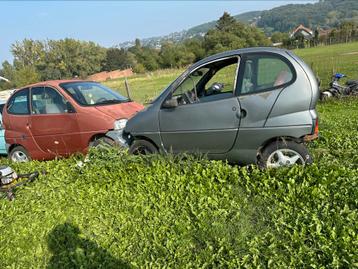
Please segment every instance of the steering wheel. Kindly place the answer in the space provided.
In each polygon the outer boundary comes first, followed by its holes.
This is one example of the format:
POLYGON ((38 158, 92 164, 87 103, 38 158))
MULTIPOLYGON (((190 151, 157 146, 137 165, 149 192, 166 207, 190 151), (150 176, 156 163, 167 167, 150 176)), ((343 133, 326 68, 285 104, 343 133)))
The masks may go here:
POLYGON ((187 100, 184 100, 187 102, 185 103, 190 103, 190 104, 194 102, 194 100, 189 96, 189 92, 186 92, 183 94, 185 98, 183 98, 187 100))
POLYGON ((185 97, 186 100, 187 98, 188 103, 194 103, 199 102, 199 98, 197 97, 196 92, 195 90, 191 90, 191 91, 186 92, 183 94, 185 97))

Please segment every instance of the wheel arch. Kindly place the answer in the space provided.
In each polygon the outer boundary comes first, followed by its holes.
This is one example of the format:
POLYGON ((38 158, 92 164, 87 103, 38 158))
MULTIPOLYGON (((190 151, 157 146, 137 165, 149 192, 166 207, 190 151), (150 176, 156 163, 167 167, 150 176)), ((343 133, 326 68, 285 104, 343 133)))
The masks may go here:
POLYGON ((130 142, 130 145, 132 145, 135 140, 144 140, 149 142, 154 145, 157 149, 159 152, 160 148, 152 139, 151 139, 146 136, 140 135, 136 136, 134 136, 130 142))
POLYGON ((106 134, 104 133, 98 133, 93 135, 92 135, 89 140, 88 139, 87 145, 92 145, 90 144, 94 142, 94 141, 99 139, 103 137, 107 137, 111 139, 110 137, 106 136, 106 134))
POLYGON ((27 148, 21 144, 15 143, 16 144, 11 144, 8 149, 8 155, 15 147, 19 146, 23 147, 26 151, 27 149, 27 148))
POLYGON ((260 161, 261 155, 264 149, 269 145, 274 142, 279 141, 291 141, 299 143, 301 143, 304 141, 300 138, 289 136, 279 136, 277 137, 273 137, 267 140, 263 143, 261 145, 258 149, 257 151, 257 155, 256 157, 258 162, 260 161))

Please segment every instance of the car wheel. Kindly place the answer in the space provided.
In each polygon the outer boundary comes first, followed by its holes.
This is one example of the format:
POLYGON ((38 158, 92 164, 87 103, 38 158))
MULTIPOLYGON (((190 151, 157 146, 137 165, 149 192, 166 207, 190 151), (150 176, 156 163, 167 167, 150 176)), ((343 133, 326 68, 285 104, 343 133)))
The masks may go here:
POLYGON ((154 146, 151 142, 144 140, 135 140, 132 144, 129 149, 129 153, 136 155, 145 155, 154 154, 158 153, 158 150, 155 145, 154 146))
POLYGON ((313 162, 312 157, 307 149, 304 144, 300 144, 293 141, 276 141, 271 143, 262 151, 261 156, 259 162, 259 166, 263 168, 276 168, 284 166, 289 166, 297 164, 301 165, 310 164, 313 162))
POLYGON ((20 146, 16 146, 10 151, 9 155, 9 159, 14 162, 26 162, 31 161, 31 158, 27 151, 24 147, 20 146))

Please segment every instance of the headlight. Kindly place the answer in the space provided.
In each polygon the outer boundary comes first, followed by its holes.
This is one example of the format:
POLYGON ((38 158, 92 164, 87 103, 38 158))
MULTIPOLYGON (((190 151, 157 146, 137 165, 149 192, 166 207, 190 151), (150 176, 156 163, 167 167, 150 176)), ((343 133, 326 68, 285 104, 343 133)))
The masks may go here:
POLYGON ((128 120, 126 119, 118 119, 120 120, 116 120, 114 123, 114 130, 119 130, 124 129, 128 120))

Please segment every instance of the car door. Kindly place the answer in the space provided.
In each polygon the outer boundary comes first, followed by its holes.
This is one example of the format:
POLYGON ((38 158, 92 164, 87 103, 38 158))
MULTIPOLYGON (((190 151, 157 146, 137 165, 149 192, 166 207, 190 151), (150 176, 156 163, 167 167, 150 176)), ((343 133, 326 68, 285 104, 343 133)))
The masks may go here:
POLYGON ((28 148, 32 146, 33 142, 29 128, 30 111, 29 104, 29 88, 25 88, 17 91, 12 95, 7 103, 6 107, 7 117, 5 133, 5 137, 7 142, 13 144, 20 144, 28 148))
POLYGON ((258 148, 265 142, 281 133, 280 127, 273 126, 267 127, 266 124, 269 119, 275 103, 277 99, 284 90, 289 88, 296 78, 296 74, 292 65, 284 57, 275 53, 261 52, 259 53, 253 53, 242 55, 241 59, 240 69, 237 86, 237 95, 239 99, 243 115, 240 123, 239 138, 235 145, 235 149, 239 149, 236 153, 235 160, 239 160, 244 163, 249 163, 255 160, 258 148))
POLYGON ((74 152, 78 148, 73 148, 73 143, 68 141, 72 140, 76 144, 76 140, 78 139, 79 131, 76 113, 67 113, 67 106, 65 98, 54 88, 47 86, 37 87, 31 88, 31 104, 30 129, 32 135, 38 146, 44 151, 52 154, 56 156, 64 156, 74 152))
POLYGON ((283 89, 293 82, 296 75, 294 69, 288 61, 283 57, 277 54, 270 53, 264 52, 266 53, 253 53, 242 55, 242 59, 240 67, 240 72, 237 85, 237 92, 242 110, 245 115, 241 120, 240 129, 240 137, 242 138, 241 133, 247 128, 263 128, 271 110, 277 98, 283 89))
POLYGON ((192 72, 187 77, 168 98, 178 101, 178 106, 174 108, 167 108, 164 106, 160 109, 159 116, 161 139, 166 150, 176 152, 224 153, 229 151, 233 145, 235 141, 240 123, 240 105, 238 99, 234 93, 238 64, 238 57, 232 57, 218 60, 203 66, 192 72), (214 88, 220 84, 225 86, 218 90, 214 88))

